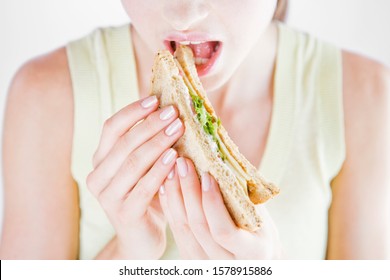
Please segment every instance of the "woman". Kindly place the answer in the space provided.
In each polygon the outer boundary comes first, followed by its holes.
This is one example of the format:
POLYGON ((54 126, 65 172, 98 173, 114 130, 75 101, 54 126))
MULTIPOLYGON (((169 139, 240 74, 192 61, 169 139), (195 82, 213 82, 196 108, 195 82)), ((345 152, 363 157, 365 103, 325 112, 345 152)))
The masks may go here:
POLYGON ((2 258, 47 259, 103 258, 140 259, 166 258, 223 259, 324 258, 337 259, 388 258, 389 230, 389 152, 388 137, 390 73, 380 64, 336 48, 299 33, 273 20, 277 5, 284 5, 284 1, 268 0, 248 0, 245 5, 233 0, 207 1, 147 1, 123 0, 123 5, 131 20, 131 26, 99 30, 87 37, 26 63, 16 75, 9 92, 4 133, 5 220, 1 251, 2 258), (174 107, 158 108, 158 100, 148 96, 152 62, 157 49, 189 40, 197 58, 203 58, 201 80, 222 122, 241 151, 270 180, 281 188, 281 194, 265 206, 257 208, 263 218, 263 226, 257 233, 251 233, 237 229, 226 212, 215 180, 206 174, 199 183, 190 160, 178 157, 172 146, 185 130, 174 107), (210 49, 217 46, 222 49, 217 58, 210 49))

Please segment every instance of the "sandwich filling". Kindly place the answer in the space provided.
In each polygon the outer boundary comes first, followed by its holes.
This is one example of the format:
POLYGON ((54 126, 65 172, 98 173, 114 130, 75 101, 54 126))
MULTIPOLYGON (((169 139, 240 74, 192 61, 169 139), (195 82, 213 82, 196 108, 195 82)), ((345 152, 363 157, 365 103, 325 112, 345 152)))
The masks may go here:
POLYGON ((218 157, 222 160, 235 175, 245 193, 248 194, 248 185, 247 183, 250 179, 248 175, 237 161, 230 153, 226 146, 220 137, 218 132, 221 122, 210 114, 207 110, 204 105, 204 101, 197 93, 190 81, 186 76, 180 64, 176 61, 178 67, 181 75, 182 76, 186 86, 188 89, 192 104, 190 104, 198 122, 200 123, 204 131, 212 140, 216 147, 218 153, 218 157))
POLYGON ((190 41, 182 41, 178 42, 174 41, 170 41, 169 45, 172 51, 173 54, 177 48, 178 45, 184 45, 188 46, 192 50, 194 57, 194 62, 196 66, 203 65, 207 64, 212 57, 212 56, 216 54, 219 48, 221 43, 218 41, 196 41, 198 42, 190 41))

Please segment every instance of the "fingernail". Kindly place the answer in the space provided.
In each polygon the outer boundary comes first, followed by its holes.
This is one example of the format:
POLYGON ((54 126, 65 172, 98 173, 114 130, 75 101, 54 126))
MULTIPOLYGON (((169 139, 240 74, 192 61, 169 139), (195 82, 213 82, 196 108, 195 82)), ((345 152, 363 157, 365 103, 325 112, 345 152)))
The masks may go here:
POLYGON ((174 176, 175 172, 174 168, 172 168, 172 169, 168 175, 167 179, 168 178, 170 180, 172 180, 174 176))
POLYGON ((171 123, 165 131, 165 132, 168 136, 172 136, 174 134, 182 127, 182 123, 180 119, 176 119, 173 123, 171 123))
POLYGON ((183 158, 178 158, 176 161, 178 169, 178 174, 179 172, 180 177, 184 178, 187 175, 188 171, 188 167, 185 159, 183 158))
POLYGON ((169 149, 167 153, 164 156, 162 160, 163 164, 166 165, 170 164, 176 156, 177 152, 173 149, 169 149))
POLYGON ((173 107, 174 106, 170 106, 168 107, 163 109, 163 110, 160 114, 160 116, 159 116, 161 120, 167 120, 169 119, 174 115, 175 111, 173 107))
POLYGON ((211 179, 209 173, 203 173, 202 178, 201 176, 202 185, 202 189, 205 193, 206 192, 210 190, 211 183, 211 179))
POLYGON ((151 95, 153 96, 150 96, 145 99, 141 102, 141 106, 146 109, 146 108, 150 108, 151 107, 155 104, 158 102, 156 101, 158 101, 156 96, 155 95, 151 95))
POLYGON ((165 193, 165 186, 163 185, 161 185, 159 189, 160 194, 164 195, 165 193))

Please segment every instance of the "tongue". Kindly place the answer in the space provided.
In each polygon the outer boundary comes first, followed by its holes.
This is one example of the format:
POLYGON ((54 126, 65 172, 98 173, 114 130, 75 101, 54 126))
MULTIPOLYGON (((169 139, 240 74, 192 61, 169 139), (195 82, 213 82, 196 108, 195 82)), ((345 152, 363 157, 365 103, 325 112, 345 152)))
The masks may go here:
POLYGON ((207 58, 207 59, 211 58, 212 55, 216 46, 217 42, 209 42, 211 41, 203 43, 194 45, 192 43, 190 46, 194 54, 195 58, 207 58))

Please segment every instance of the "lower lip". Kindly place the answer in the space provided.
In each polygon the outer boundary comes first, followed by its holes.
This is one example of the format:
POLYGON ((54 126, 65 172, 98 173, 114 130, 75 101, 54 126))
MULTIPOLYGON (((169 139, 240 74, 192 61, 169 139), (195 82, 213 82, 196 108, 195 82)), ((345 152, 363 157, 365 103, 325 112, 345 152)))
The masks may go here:
MULTIPOLYGON (((223 45, 220 41, 219 43, 218 50, 212 54, 212 55, 208 62, 204 64, 198 65, 196 65, 196 67, 198 74, 199 77, 207 75, 212 69, 220 55, 222 50, 223 45)), ((170 44, 170 42, 166 41, 165 44, 166 48, 173 54, 174 52, 170 44)))

